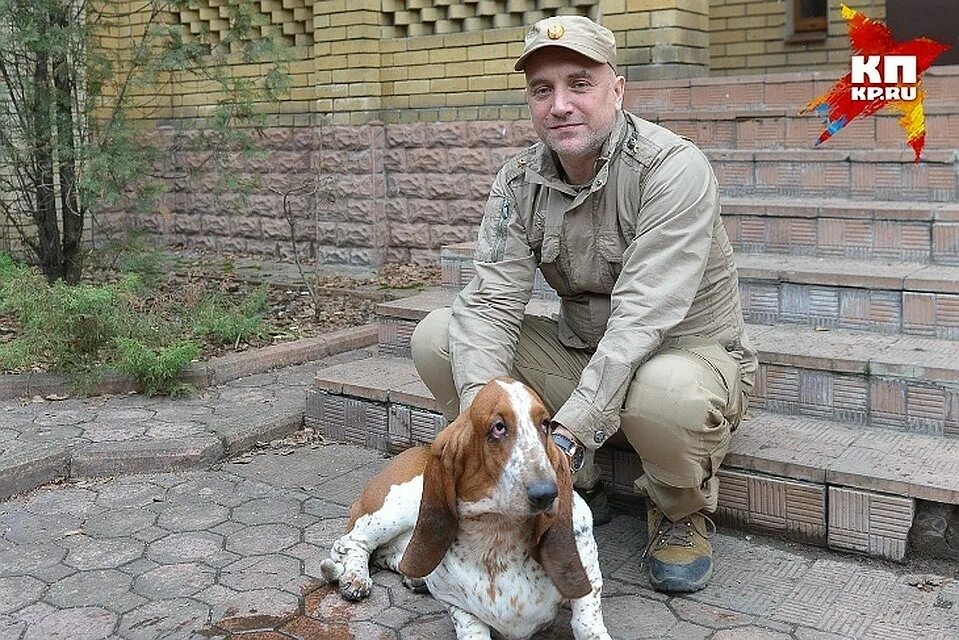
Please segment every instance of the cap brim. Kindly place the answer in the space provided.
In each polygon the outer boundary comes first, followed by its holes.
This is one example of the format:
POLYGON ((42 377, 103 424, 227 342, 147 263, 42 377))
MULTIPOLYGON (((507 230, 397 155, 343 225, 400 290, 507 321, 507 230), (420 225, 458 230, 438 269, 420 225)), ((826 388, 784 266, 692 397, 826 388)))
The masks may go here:
POLYGON ((525 52, 516 62, 514 66, 514 71, 520 71, 524 70, 526 61, 535 52, 548 47, 561 47, 573 51, 598 63, 607 63, 608 61, 604 55, 586 46, 582 45, 571 46, 568 44, 556 42, 547 42, 538 45, 525 52))

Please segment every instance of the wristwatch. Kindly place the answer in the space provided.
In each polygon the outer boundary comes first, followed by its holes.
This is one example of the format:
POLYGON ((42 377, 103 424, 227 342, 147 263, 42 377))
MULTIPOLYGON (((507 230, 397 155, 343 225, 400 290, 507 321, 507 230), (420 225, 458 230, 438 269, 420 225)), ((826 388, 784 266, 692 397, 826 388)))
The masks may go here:
POLYGON ((551 435, 554 442, 566 455, 569 459, 570 467, 572 473, 578 472, 583 466, 585 462, 585 448, 574 440, 560 433, 553 432, 551 435))

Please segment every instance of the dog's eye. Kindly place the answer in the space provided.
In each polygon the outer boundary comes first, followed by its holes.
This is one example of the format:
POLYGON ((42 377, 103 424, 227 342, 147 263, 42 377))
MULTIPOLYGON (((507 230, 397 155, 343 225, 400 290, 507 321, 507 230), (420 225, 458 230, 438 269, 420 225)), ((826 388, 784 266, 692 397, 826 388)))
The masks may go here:
POLYGON ((543 419, 540 425, 540 428, 543 433, 549 434, 551 430, 551 419, 548 417, 543 419))
POLYGON ((494 440, 498 440, 503 438, 507 435, 508 429, 506 424, 502 421, 498 419, 491 427, 489 433, 489 439, 494 440))

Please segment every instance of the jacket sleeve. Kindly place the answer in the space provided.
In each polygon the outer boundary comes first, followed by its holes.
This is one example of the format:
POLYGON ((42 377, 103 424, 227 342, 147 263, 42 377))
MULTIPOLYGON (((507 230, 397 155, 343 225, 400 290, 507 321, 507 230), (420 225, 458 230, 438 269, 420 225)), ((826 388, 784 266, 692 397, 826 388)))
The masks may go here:
POLYGON ((478 391, 492 378, 510 374, 526 305, 530 298, 536 262, 528 243, 526 231, 515 198, 508 187, 508 165, 498 173, 487 202, 477 241, 474 258, 475 276, 454 300, 449 335, 452 369, 461 409, 468 407, 478 391))
POLYGON ((555 415, 556 421, 564 425, 588 447, 595 449, 620 428, 620 414, 629 386, 638 367, 650 357, 668 332, 686 317, 702 279, 711 246, 714 220, 719 208, 717 182, 706 157, 693 145, 678 145, 662 150, 648 170, 640 188, 641 209, 638 213, 635 235, 623 254, 623 267, 611 293, 611 311, 605 332, 571 396, 555 415))

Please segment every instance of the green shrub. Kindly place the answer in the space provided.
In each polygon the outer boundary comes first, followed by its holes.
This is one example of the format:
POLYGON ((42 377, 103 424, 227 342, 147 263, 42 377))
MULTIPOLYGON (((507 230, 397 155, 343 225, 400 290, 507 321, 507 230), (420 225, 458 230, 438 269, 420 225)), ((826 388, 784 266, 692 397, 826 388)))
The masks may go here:
POLYGON ((17 272, 20 267, 13 259, 10 255, 4 253, 0 253, 0 286, 17 272))
POLYGON ((208 294, 199 301, 193 312, 193 331, 199 337, 207 338, 219 344, 236 344, 264 334, 268 329, 260 315, 266 304, 267 294, 267 286, 261 286, 249 294, 238 304, 232 303, 219 293, 208 294))
POLYGON ((130 253, 120 257, 118 261, 118 267, 123 274, 136 274, 145 286, 155 286, 163 277, 166 267, 162 255, 159 251, 154 250, 146 252, 130 253))
POLYGON ((19 316, 24 330, 24 338, 33 345, 34 353, 46 352, 50 355, 52 367, 57 370, 83 369, 99 364, 117 336, 129 334, 138 324, 131 310, 122 297, 125 291, 122 285, 102 285, 82 284, 71 286, 59 281, 51 285, 43 285, 42 279, 24 278, 8 301, 19 316))
POLYGON ((191 388, 178 380, 178 376, 186 366, 200 354, 200 347, 192 341, 181 341, 155 351, 132 339, 126 338, 117 338, 118 349, 117 368, 131 376, 143 385, 145 392, 149 395, 163 395, 180 396, 188 392, 191 388))
POLYGON ((17 369, 29 364, 32 358, 32 354, 28 343, 21 339, 14 339, 12 341, 0 344, 0 369, 17 369))
POLYGON ((61 281, 51 284, 38 272, 3 259, 0 263, 0 309, 14 313, 20 321, 21 333, 15 340, 0 346, 0 367, 18 368, 36 361, 48 362, 51 370, 69 374, 79 390, 86 390, 99 380, 104 369, 130 367, 130 373, 154 394, 178 389, 170 380, 200 351, 194 344, 192 351, 181 344, 166 347, 178 332, 169 323, 151 315, 138 312, 133 306, 134 294, 141 286, 139 275, 125 274, 118 283, 99 285, 86 283, 70 286, 61 281), (137 359, 132 355, 137 347, 145 353, 155 349, 160 353, 152 368, 144 355, 137 359))
POLYGON ((184 367, 200 355, 201 349, 195 342, 181 340, 192 329, 196 337, 221 344, 233 344, 266 334, 268 328, 261 316, 267 297, 267 286, 257 288, 235 304, 219 293, 204 295, 193 309, 170 320, 147 311, 155 301, 137 294, 143 290, 143 276, 151 277, 145 263, 127 264, 128 271, 117 283, 67 285, 61 281, 51 284, 38 272, 0 253, 0 310, 17 316, 20 332, 14 340, 0 344, 0 368, 17 369, 36 363, 47 363, 51 370, 69 374, 80 391, 88 389, 110 368, 125 372, 141 383, 148 394, 181 394, 190 388, 176 380, 184 367))

